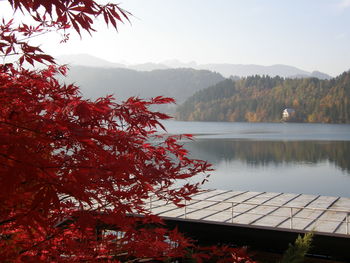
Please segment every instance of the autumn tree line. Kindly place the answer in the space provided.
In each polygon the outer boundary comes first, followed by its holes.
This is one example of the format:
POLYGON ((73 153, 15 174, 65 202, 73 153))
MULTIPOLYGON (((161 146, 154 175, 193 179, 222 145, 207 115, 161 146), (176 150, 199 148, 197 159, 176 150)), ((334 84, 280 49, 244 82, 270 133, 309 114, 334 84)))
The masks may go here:
POLYGON ((292 79, 279 77, 259 76, 258 75, 239 79, 227 79, 213 86, 197 92, 177 108, 177 119, 189 121, 218 121, 241 122, 279 122, 282 118, 282 113, 285 108, 292 108, 296 111, 293 121, 302 122, 337 123, 350 123, 350 72, 345 72, 334 79, 326 80, 322 80, 315 78, 292 79))

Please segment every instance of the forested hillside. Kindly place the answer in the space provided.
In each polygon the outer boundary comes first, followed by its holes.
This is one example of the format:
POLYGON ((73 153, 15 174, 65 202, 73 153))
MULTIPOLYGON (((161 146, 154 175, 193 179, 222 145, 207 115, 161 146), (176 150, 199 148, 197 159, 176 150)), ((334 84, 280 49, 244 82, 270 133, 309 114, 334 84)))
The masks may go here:
POLYGON ((203 121, 223 121, 276 122, 281 121, 282 115, 282 111, 286 108, 293 108, 295 111, 295 115, 292 121, 307 122, 350 123, 350 72, 346 72, 341 75, 330 80, 320 80, 316 78, 292 79, 278 77, 260 76, 255 76, 234 80, 227 79, 211 87, 197 92, 183 103, 177 110, 177 118, 180 120, 203 121))

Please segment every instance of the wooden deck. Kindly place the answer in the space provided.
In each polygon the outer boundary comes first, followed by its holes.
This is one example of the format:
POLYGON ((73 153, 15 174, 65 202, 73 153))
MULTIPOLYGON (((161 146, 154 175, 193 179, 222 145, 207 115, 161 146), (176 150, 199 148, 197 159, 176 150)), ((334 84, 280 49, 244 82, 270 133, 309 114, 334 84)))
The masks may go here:
POLYGON ((192 200, 184 203, 185 206, 180 208, 172 204, 153 198, 149 199, 149 208, 153 213, 165 218, 170 218, 174 219, 205 222, 217 224, 229 224, 257 228, 261 227, 273 229, 301 232, 313 230, 324 235, 335 236, 344 236, 350 238, 349 234, 350 230, 349 216, 350 210, 350 198, 300 194, 262 192, 240 191, 208 190, 193 196, 192 200))

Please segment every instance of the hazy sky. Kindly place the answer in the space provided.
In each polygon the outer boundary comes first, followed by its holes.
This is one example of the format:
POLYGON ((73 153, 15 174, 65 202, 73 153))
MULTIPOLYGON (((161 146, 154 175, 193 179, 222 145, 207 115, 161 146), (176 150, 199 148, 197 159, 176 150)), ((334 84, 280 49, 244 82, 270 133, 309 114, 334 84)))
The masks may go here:
MULTIPOLYGON (((350 0, 192 0, 124 0, 120 6, 129 11, 134 15, 131 19, 132 24, 120 25, 118 34, 113 30, 98 26, 98 32, 91 38, 86 34, 81 42, 79 37, 74 37, 70 43, 58 46, 56 37, 44 38, 43 48, 55 55, 75 53, 88 53, 115 62, 125 61, 131 63, 158 62, 171 59, 177 59, 184 62, 195 61, 199 63, 222 63, 270 65, 275 64, 285 64, 295 66, 308 71, 319 70, 334 76, 350 68, 350 0)), ((0 12, 9 14, 2 1, 0 3, 0 12)))

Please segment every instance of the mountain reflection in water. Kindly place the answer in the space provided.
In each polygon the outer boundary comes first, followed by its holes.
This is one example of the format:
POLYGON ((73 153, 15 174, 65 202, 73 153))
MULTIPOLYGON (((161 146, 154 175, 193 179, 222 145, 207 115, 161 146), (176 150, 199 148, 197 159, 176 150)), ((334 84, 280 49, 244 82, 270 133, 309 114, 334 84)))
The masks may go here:
POLYGON ((327 161, 333 164, 340 169, 350 175, 350 163, 349 159, 350 153, 350 141, 263 141, 241 140, 229 140, 225 139, 205 140, 198 139, 194 142, 186 143, 186 147, 195 158, 203 159, 215 164, 221 161, 229 161, 238 160, 245 163, 250 166, 284 165, 285 164, 315 164, 327 161))
MULTIPOLYGON (((267 192, 277 192, 350 197, 350 162, 348 157, 350 153, 350 141, 262 141, 242 139, 198 139, 192 142, 186 142, 185 147, 191 152, 191 157, 206 160, 213 164, 214 170, 209 180, 203 187, 217 189, 267 192)), ((200 180, 199 177, 192 180, 200 180)))
MULTIPOLYGON (((239 123, 217 122, 188 122, 168 121, 163 123, 170 134, 179 134, 188 133, 196 135, 194 141, 183 142, 193 158, 203 159, 213 164, 214 171, 208 181, 203 187, 230 190, 301 193, 305 194, 339 196, 350 197, 350 125, 329 124, 289 123, 239 123)), ((190 180, 197 181, 203 178, 199 177, 190 180)))

